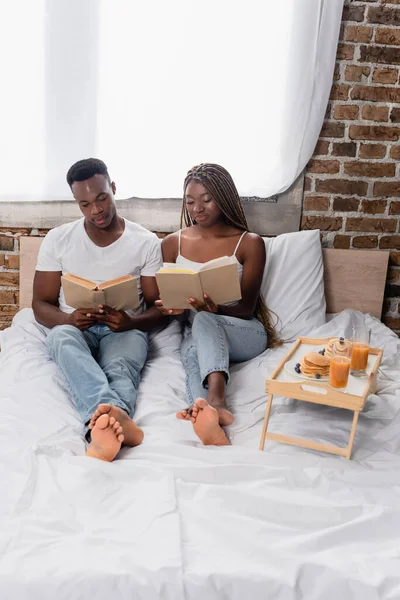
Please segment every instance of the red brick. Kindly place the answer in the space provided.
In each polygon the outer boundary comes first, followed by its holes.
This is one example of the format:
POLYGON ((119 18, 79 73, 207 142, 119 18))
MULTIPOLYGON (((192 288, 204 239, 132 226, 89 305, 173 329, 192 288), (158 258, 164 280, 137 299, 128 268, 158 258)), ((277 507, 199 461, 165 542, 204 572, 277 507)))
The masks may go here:
POLYGON ((351 60, 354 58, 354 54, 355 46, 350 44, 339 43, 338 45, 336 57, 337 60, 351 60))
POLYGON ((374 68, 373 76, 372 81, 376 83, 391 84, 396 84, 398 77, 398 70, 390 68, 374 68))
POLYGON ((400 127, 389 126, 379 125, 381 126, 371 125, 350 125, 349 130, 349 136, 351 139, 379 141, 398 141, 400 136, 400 127))
POLYGON ((331 113, 332 105, 329 103, 326 108, 325 114, 324 116, 324 120, 330 119, 331 115, 331 113))
POLYGON ((340 138, 344 136, 345 128, 344 123, 340 123, 328 121, 323 124, 323 126, 320 135, 320 137, 340 138))
POLYGON ((362 109, 362 119, 366 120, 377 121, 381 122, 386 121, 387 123, 389 116, 389 111, 388 107, 379 106, 371 105, 364 105, 362 109))
POLYGON ((391 111, 390 118, 391 122, 396 123, 400 123, 400 108, 398 107, 393 107, 391 111))
POLYGON ((352 65, 348 65, 345 67, 344 78, 346 81, 357 82, 361 82, 363 78, 367 78, 370 73, 370 67, 366 66, 352 65))
POLYGON ((306 196, 304 199, 304 205, 303 207, 304 211, 329 211, 329 198, 322 196, 306 196))
POLYGON ((359 113, 359 106, 355 105, 335 105, 333 115, 335 119, 342 120, 354 120, 358 119, 359 113))
POLYGON ((343 235, 338 233, 335 237, 333 244, 334 248, 346 249, 350 248, 351 236, 343 235))
POLYGON ((319 229, 322 231, 336 231, 341 229, 342 225, 342 217, 313 216, 309 216, 303 215, 302 220, 302 229, 319 229))
POLYGON ((377 44, 394 45, 400 45, 400 30, 392 28, 386 28, 382 27, 382 28, 376 28, 375 41, 377 44))
POLYGON ((368 184, 364 181, 351 180, 335 179, 326 179, 322 180, 316 180, 316 191, 320 193, 329 193, 349 195, 365 196, 367 192, 368 184))
POLYGON ((12 251, 14 248, 14 238, 10 237, 11 236, 0 235, 0 250, 7 251, 12 251))
POLYGON ((360 43, 367 43, 371 41, 373 31, 372 27, 348 25, 345 31, 345 41, 360 43))
POLYGON ((392 265, 396 266, 400 266, 400 252, 396 251, 391 251, 389 257, 389 264, 392 265))
POLYGON ((354 237, 353 238, 353 244, 352 244, 354 248, 377 248, 378 244, 378 237, 376 236, 356 236, 354 237))
POLYGON ((306 176, 304 179, 304 191, 310 191, 312 186, 312 182, 311 178, 306 176))
POLYGON ((400 275, 400 270, 396 267, 391 267, 388 269, 387 278, 387 283, 390 284, 397 284, 399 283, 400 275))
POLYGON ((7 258, 6 265, 8 269, 19 269, 20 264, 19 255, 15 255, 9 254, 7 258))
POLYGON ((13 305, 18 304, 18 297, 16 291, 0 290, 0 304, 9 304, 13 305))
POLYGON ((19 285, 19 273, 14 272, 2 271, 4 272, 0 272, 0 286, 11 286, 18 287, 19 285))
POLYGON ((381 237, 379 244, 380 249, 393 249, 400 250, 400 235, 387 235, 381 237))
POLYGON ((333 201, 333 210, 342 212, 349 211, 353 212, 358 210, 360 200, 356 198, 339 197, 335 197, 333 201))
POLYGON ((1 305, 0 308, 0 317, 10 316, 10 317, 14 316, 19 309, 19 307, 15 305, 1 305))
POLYGON ((348 217, 346 223, 345 231, 352 231, 375 232, 373 231, 382 232, 395 232, 397 227, 397 219, 392 219, 378 218, 376 219, 368 217, 354 217, 348 217))
POLYGON ((355 157, 357 149, 357 144, 354 142, 334 142, 332 148, 331 152, 332 156, 338 156, 355 157))
POLYGON ((385 316, 383 319, 384 324, 389 328, 393 330, 396 330, 400 329, 400 319, 399 317, 385 316))
POLYGON ((363 143, 360 145, 359 158, 383 158, 386 154, 387 146, 380 144, 371 144, 363 143))
POLYGON ((358 100, 387 103, 388 102, 399 103, 400 101, 400 89, 396 87, 385 87, 355 85, 351 92, 351 100, 358 100))
POLYGON ((392 146, 390 150, 390 156, 391 158, 400 160, 400 146, 398 145, 396 146, 392 146))
POLYGON ((393 26, 400 26, 400 9, 396 8, 380 7, 368 7, 367 20, 371 23, 381 24, 385 24, 393 26))
POLYGON ((379 46, 371 45, 367 46, 363 45, 360 48, 360 62, 377 63, 387 64, 391 65, 400 64, 400 48, 387 46, 379 46))
POLYGON ((335 65, 333 76, 333 80, 335 81, 339 80, 341 75, 340 70, 340 63, 337 62, 335 65))
POLYGON ((0 267, 3 266, 4 266, 5 262, 5 254, 1 254, 0 252, 0 267))
POLYGON ((369 177, 393 177, 395 174, 395 163, 373 162, 369 162, 355 161, 353 162, 348 162, 344 164, 344 170, 345 174, 354 176, 369 177))
POLYGON ((347 100, 349 96, 350 85, 346 84, 336 84, 336 83, 332 85, 332 86, 330 94, 330 99, 333 100, 347 100))
POLYGON ((307 171, 313 173, 321 173, 334 174, 338 173, 340 169, 340 165, 339 161, 335 160, 331 160, 311 159, 307 166, 307 171))
POLYGON ((394 215, 400 215, 400 201, 392 201, 391 203, 390 201, 389 214, 394 215))
POLYGON ((356 6, 348 5, 350 6, 345 6, 343 10, 342 21, 352 21, 361 22, 364 20, 365 10, 365 6, 356 6))
POLYGON ((329 143, 331 142, 324 140, 318 140, 313 155, 324 155, 328 154, 329 150, 329 143))
POLYGON ((367 199, 362 201, 361 212, 368 214, 381 214, 385 212, 387 205, 387 200, 375 200, 367 199))
POLYGON ((385 182, 381 181, 374 183, 373 194, 374 196, 387 197, 400 197, 400 181, 385 182))

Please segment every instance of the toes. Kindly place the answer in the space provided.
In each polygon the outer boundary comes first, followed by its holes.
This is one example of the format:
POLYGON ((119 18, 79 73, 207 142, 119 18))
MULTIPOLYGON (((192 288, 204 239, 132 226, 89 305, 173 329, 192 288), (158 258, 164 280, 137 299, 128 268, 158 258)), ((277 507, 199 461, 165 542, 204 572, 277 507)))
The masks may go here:
POLYGON ((176 413, 176 418, 181 419, 186 419, 187 411, 188 410, 182 410, 184 411, 180 411, 176 413))
POLYGON ((118 435, 122 433, 123 431, 123 429, 120 425, 116 430, 116 434, 118 435))
POLYGON ((108 415, 104 414, 99 417, 96 422, 96 427, 102 429, 104 429, 108 427, 109 423, 109 419, 108 415))
POLYGON ((197 407, 199 409, 203 409, 209 407, 209 405, 205 399, 201 398, 197 398, 194 403, 193 408, 197 407))
POLYGON ((109 417, 109 424, 110 426, 114 426, 115 422, 116 424, 116 419, 113 417, 109 417))
POLYGON ((122 433, 117 436, 117 439, 121 444, 124 440, 124 436, 122 433))

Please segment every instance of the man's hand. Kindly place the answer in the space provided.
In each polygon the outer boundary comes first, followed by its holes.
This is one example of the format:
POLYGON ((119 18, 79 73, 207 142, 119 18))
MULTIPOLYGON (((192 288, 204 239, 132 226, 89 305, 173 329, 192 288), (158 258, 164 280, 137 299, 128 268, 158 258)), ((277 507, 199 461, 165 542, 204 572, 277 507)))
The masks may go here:
POLYGON ((163 316, 175 316, 183 314, 185 311, 185 309, 168 309, 164 308, 162 301, 163 300, 157 300, 156 299, 155 304, 156 307, 163 316))
POLYGON ((99 305, 95 312, 93 312, 93 316, 96 321, 102 323, 106 325, 114 332, 119 332, 126 331, 132 329, 132 321, 128 314, 124 311, 118 311, 106 305, 99 305))
POLYGON ((197 312, 204 311, 212 313, 217 313, 218 309, 217 305, 212 301, 208 294, 204 294, 204 301, 202 302, 194 298, 188 298, 188 301, 193 307, 197 312))
POLYGON ((92 326, 97 322, 95 315, 88 312, 92 309, 80 308, 69 314, 67 324, 72 325, 82 331, 86 330, 92 326))

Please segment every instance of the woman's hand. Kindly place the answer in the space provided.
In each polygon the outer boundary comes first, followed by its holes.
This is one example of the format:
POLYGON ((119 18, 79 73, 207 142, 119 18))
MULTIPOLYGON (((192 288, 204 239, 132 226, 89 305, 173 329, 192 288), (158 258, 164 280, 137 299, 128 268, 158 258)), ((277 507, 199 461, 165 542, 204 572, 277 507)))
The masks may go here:
POLYGON ((155 304, 156 307, 163 316, 177 316, 183 314, 185 311, 185 309, 166 309, 163 305, 162 300, 157 300, 156 299, 155 304))
POLYGON ((204 300, 205 301, 201 302, 195 298, 189 298, 188 301, 194 309, 198 312, 203 311, 213 313, 217 313, 218 309, 217 305, 212 301, 208 294, 204 294, 204 300))

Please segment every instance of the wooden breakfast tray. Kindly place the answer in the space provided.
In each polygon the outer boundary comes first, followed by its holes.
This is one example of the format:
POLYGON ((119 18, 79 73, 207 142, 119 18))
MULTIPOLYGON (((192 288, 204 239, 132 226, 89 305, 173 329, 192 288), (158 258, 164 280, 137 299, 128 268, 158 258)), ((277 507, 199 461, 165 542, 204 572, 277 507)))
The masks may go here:
POLYGON ((263 451, 266 439, 344 456, 350 460, 359 413, 363 410, 368 395, 374 391, 377 372, 382 358, 383 350, 370 347, 367 369, 367 376, 363 378, 355 377, 350 375, 347 387, 340 391, 329 386, 328 382, 310 378, 301 379, 287 371, 284 366, 286 362, 292 360, 299 362, 306 352, 313 351, 318 351, 324 348, 331 338, 317 338, 299 337, 292 347, 273 372, 266 382, 266 390, 268 397, 264 422, 259 449, 263 451), (267 429, 274 395, 277 395, 303 401, 347 409, 354 412, 349 441, 347 448, 314 442, 306 439, 274 433, 267 433, 267 429))

